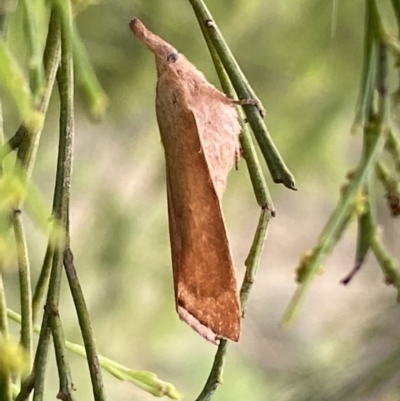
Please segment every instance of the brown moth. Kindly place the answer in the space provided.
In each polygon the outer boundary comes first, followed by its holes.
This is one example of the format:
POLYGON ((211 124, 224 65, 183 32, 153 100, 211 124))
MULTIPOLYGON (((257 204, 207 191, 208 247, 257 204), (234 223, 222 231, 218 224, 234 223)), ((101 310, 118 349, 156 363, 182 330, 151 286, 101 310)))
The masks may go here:
POLYGON ((169 225, 176 305, 179 316, 207 340, 216 343, 223 337, 237 342, 240 335, 241 313, 236 279, 221 207, 221 198, 225 189, 228 174, 234 165, 239 146, 238 137, 240 130, 235 103, 208 82, 200 71, 172 46, 150 31, 136 18, 130 22, 130 29, 146 47, 154 53, 157 67, 156 110, 158 124, 165 153, 169 225))

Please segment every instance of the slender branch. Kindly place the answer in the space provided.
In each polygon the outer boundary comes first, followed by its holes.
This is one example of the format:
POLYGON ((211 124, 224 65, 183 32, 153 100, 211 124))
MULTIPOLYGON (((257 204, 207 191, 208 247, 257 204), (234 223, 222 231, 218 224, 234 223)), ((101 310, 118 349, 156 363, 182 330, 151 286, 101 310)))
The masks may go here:
POLYGON ((382 184, 386 192, 385 197, 387 201, 387 205, 391 215, 395 217, 400 215, 400 183, 393 173, 388 170, 382 162, 378 162, 376 165, 375 171, 378 179, 382 184))
MULTIPOLYGON (((197 17, 205 27, 209 30, 210 38, 217 53, 238 95, 239 99, 251 99, 258 100, 233 56, 217 26, 205 4, 202 0, 189 0, 197 17)), ((264 157, 274 182, 283 184, 290 189, 296 189, 294 178, 281 157, 270 135, 260 114, 260 106, 249 104, 243 106, 248 121, 253 131, 259 146, 264 157)))
MULTIPOLYGON (((53 202, 53 215, 55 219, 55 223, 59 222, 65 233, 66 232, 69 204, 69 196, 72 167, 72 159, 74 128, 73 102, 74 96, 73 62, 71 37, 72 13, 70 2, 55 1, 54 6, 61 24, 61 55, 60 72, 58 76, 58 82, 60 97, 60 131, 56 178, 53 202)), ((65 238, 59 239, 56 243, 53 259, 45 310, 45 319, 48 314, 54 343, 60 384, 58 398, 70 401, 74 400, 73 388, 70 370, 66 354, 64 335, 58 309, 62 276, 62 255, 65 244, 65 238)))
MULTIPOLYGON (((31 375, 22 383, 21 390, 16 399, 18 401, 24 401, 28 398, 31 391, 35 388, 34 401, 43 400, 44 388, 44 381, 46 369, 48 350, 51 339, 49 334, 51 334, 48 316, 45 312, 43 318, 42 327, 36 351, 31 375)), ((38 109, 44 114, 46 114, 55 79, 60 60, 60 30, 57 16, 53 7, 51 12, 49 26, 43 60, 46 77, 45 78, 45 88, 38 109)), ((36 151, 42 130, 31 131, 27 131, 22 125, 15 136, 23 134, 23 141, 19 143, 17 156, 20 164, 16 167, 18 172, 23 171, 23 177, 25 181, 28 181, 35 161, 36 151)), ((22 206, 23 198, 20 202, 20 207, 22 206)))
MULTIPOLYGON (((60 36, 57 17, 53 11, 50 17, 49 27, 43 60, 45 73, 45 87, 38 106, 38 110, 45 115, 47 112, 51 94, 53 90, 54 82, 60 59, 60 36)), ((37 150, 42 130, 42 127, 35 130, 27 130, 26 134, 23 136, 23 140, 18 145, 18 151, 17 155, 21 170, 24 174, 23 177, 24 181, 28 182, 35 162, 37 150)), ((24 127, 20 127, 16 134, 23 132, 24 127)))
MULTIPOLYGON (((99 362, 101 367, 119 380, 131 382, 142 389, 157 397, 166 396, 172 399, 181 399, 182 395, 178 392, 173 384, 161 380, 153 373, 148 371, 132 370, 112 360, 101 355, 99 355, 99 362)), ((87 355, 84 347, 80 345, 67 341, 65 341, 66 348, 73 353, 83 358, 87 359, 87 355)), ((7 314, 10 319, 18 323, 21 323, 21 316, 8 308, 7 314)), ((33 328, 36 333, 40 334, 41 330, 37 324, 33 328)), ((27 381, 27 386, 31 385, 33 388, 33 381, 32 376, 27 381)))
MULTIPOLYGON (((1 263, 0 266, 0 340, 7 341, 9 337, 6 297, 3 280, 1 263)), ((11 377, 10 372, 6 369, 0 369, 0 399, 6 401, 11 401, 12 397, 11 377)), ((0 38, 6 39, 7 34, 7 27, 9 15, 11 11, 11 3, 8 8, 6 4, 0 7, 0 38)), ((0 101, 0 146, 2 149, 4 142, 3 109, 1 99, 0 101)), ((2 161, 0 158, 0 178, 3 174, 3 168, 2 161)))
POLYGON ((227 352, 228 340, 222 339, 219 344, 217 350, 214 360, 214 362, 207 380, 203 389, 195 401, 209 401, 212 397, 216 390, 218 385, 222 383, 223 367, 224 369, 226 350, 227 352))
MULTIPOLYGON (((0 339, 7 341, 9 337, 8 327, 7 312, 6 300, 3 282, 3 278, 0 269, 0 339)), ((6 369, 0 369, 0 399, 6 401, 11 401, 11 381, 10 372, 6 369)))
POLYGON ((393 285, 396 289, 398 294, 397 297, 398 302, 400 302, 400 272, 398 263, 395 258, 393 258, 383 244, 380 237, 380 231, 376 228, 371 238, 371 248, 381 268, 385 278, 385 283, 389 285, 393 285))
MULTIPOLYGON (((65 340, 64 334, 58 308, 57 306, 51 304, 51 309, 49 311, 52 335, 54 340, 54 345, 56 357, 59 379, 59 392, 56 398, 66 401, 75 401, 74 388, 72 381, 71 373, 66 353, 65 340)), ((61 255, 57 252, 54 258, 54 271, 58 271, 58 265, 62 266, 61 255)), ((52 279, 49 285, 53 284, 52 279)), ((55 284, 56 277, 54 280, 54 286, 55 284)), ((47 303, 46 308, 50 305, 47 303)), ((56 294, 54 294, 56 299, 56 294)))
POLYGON ((42 401, 44 396, 44 391, 45 377, 49 347, 51 342, 51 330, 49 316, 45 311, 43 318, 37 347, 34 362, 33 370, 30 376, 22 383, 20 394, 17 396, 16 401, 25 401, 28 397, 31 391, 34 390, 33 401, 42 401))
POLYGON ((84 98, 86 102, 86 107, 90 117, 96 121, 100 120, 105 114, 108 103, 108 99, 95 73, 84 45, 74 24, 73 29, 73 38, 74 59, 77 81, 83 92, 84 98))
POLYGON ((24 12, 24 25, 26 32, 27 41, 29 48, 29 58, 30 80, 30 84, 32 92, 35 98, 38 98, 40 92, 44 86, 44 74, 41 53, 39 46, 40 42, 37 31, 36 24, 36 17, 33 3, 29 0, 21 0, 24 12))
POLYGON ((19 392, 15 398, 15 401, 24 401, 28 399, 31 392, 32 392, 35 382, 35 376, 32 372, 24 381, 19 392))
MULTIPOLYGON (((72 251, 67 243, 67 247, 64 252, 63 261, 70 288, 73 298, 78 317, 86 352, 89 369, 92 383, 94 398, 97 401, 104 401, 106 398, 99 361, 98 353, 90 318, 87 308, 82 289, 79 282, 74 264, 72 251)), ((68 237, 66 242, 69 242, 68 237)))
MULTIPOLYGON (((240 136, 240 141, 244 158, 245 158, 250 177, 257 202, 262 208, 257 230, 248 256, 245 262, 246 270, 240 293, 242 317, 244 317, 249 294, 259 263, 267 231, 268 224, 270 217, 275 215, 275 211, 261 167, 247 126, 244 122, 243 114, 240 109, 240 118, 242 129, 240 136)), ((189 0, 193 7, 207 45, 224 92, 231 98, 236 98, 234 87, 240 98, 245 99, 252 98, 258 100, 239 67, 215 24, 209 24, 212 18, 203 2, 189 0)), ((219 344, 210 373, 204 387, 196 401, 207 401, 211 399, 222 379, 224 363, 228 344, 227 340, 222 339, 219 344)), ((248 113, 255 110, 256 121, 262 121, 258 109, 250 105, 248 109, 247 118, 251 120, 248 113)), ((294 189, 294 181, 291 176, 290 183, 294 189)), ((264 125, 266 136, 268 134, 264 125)))
POLYGON ((42 308, 42 301, 45 294, 47 288, 51 270, 52 262, 54 254, 54 244, 49 240, 46 251, 40 274, 38 281, 36 285, 32 301, 32 320, 34 324, 37 321, 38 315, 42 308))
POLYGON ((387 151, 391 156, 393 160, 394 166, 397 173, 400 174, 400 144, 399 140, 394 133, 393 130, 390 130, 387 140, 385 149, 387 150, 387 151))
POLYGON ((250 292, 259 266, 267 234, 267 231, 270 219, 272 215, 271 211, 262 208, 254 239, 248 255, 245 261, 246 271, 240 291, 240 295, 242 311, 242 317, 244 317, 250 292))
POLYGON ((365 197, 364 201, 365 205, 360 207, 366 209, 365 213, 362 211, 357 220, 357 244, 355 260, 353 269, 349 273, 346 277, 341 280, 341 284, 348 285, 353 278, 362 267, 367 256, 368 252, 370 248, 371 237, 371 233, 374 228, 371 223, 372 222, 369 216, 371 214, 370 207, 370 195, 366 185, 360 197, 365 197))
POLYGON ((26 239, 22 221, 21 211, 17 210, 12 215, 12 221, 17 249, 19 273, 20 299, 21 309, 21 336, 20 343, 27 351, 29 367, 30 369, 33 348, 32 339, 32 317, 31 300, 32 296, 31 291, 30 267, 26 239))
MULTIPOLYGON (((245 160, 257 202, 261 208, 266 208, 271 211, 272 215, 275 215, 275 212, 272 200, 258 158, 248 127, 244 121, 243 111, 239 108, 239 116, 242 129, 239 137, 241 146, 242 154, 245 160)), ((227 96, 233 99, 237 96, 227 74, 225 70, 210 38, 209 32, 201 22, 198 15, 196 14, 198 21, 204 37, 221 84, 223 90, 227 96)))
POLYGON ((385 128, 379 125, 371 124, 365 129, 372 131, 369 133, 376 136, 371 153, 362 162, 345 194, 332 214, 320 237, 320 241, 314 249, 305 266, 299 279, 299 285, 285 313, 283 320, 285 324, 292 322, 311 282, 319 270, 322 260, 331 250, 339 238, 352 213, 356 197, 366 180, 377 159, 380 154, 386 139, 385 136, 385 128))
MULTIPOLYGON (((377 64, 377 71, 375 84, 378 95, 378 111, 375 113, 373 104, 368 105, 369 122, 364 129, 364 154, 357 170, 346 192, 332 214, 322 233, 318 244, 301 267, 301 273, 298 277, 299 285, 284 315, 283 321, 286 325, 293 320, 309 286, 319 269, 323 258, 331 251, 347 224, 353 212, 357 196, 367 182, 371 172, 375 165, 390 132, 388 124, 389 107, 388 86, 388 67, 387 46, 376 36, 378 43, 376 60, 377 64)), ((371 13, 370 27, 378 35, 375 28, 379 25, 379 18, 375 0, 367 0, 366 13, 371 13)), ((369 40, 367 32, 365 40, 369 40)))
POLYGON ((374 32, 373 21, 371 7, 367 4, 365 12, 364 44, 364 49, 362 73, 358 99, 355 114, 355 119, 353 123, 352 132, 354 133, 363 128, 368 116, 374 93, 374 82, 376 71, 376 57, 377 47, 374 32))

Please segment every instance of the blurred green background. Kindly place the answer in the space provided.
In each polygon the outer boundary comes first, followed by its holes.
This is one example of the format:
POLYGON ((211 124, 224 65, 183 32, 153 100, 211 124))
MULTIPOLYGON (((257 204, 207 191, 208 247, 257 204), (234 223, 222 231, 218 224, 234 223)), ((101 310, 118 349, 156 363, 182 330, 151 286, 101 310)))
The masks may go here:
MULTIPOLYGON (((240 342, 229 347, 223 386, 216 392, 215 401, 242 400, 398 400, 400 395, 399 355, 400 315, 393 288, 385 287, 377 263, 372 257, 347 289, 338 283, 352 267, 355 247, 355 227, 347 233, 324 266, 325 272, 314 282, 297 322, 288 330, 279 327, 282 315, 295 288, 294 271, 301 255, 312 247, 338 199, 346 171, 355 166, 360 153, 361 135, 350 136, 362 65, 364 6, 363 1, 353 1, 209 0, 208 5, 240 65, 267 110, 266 123, 285 160, 296 176, 298 191, 293 192, 269 182, 277 213, 271 224, 263 258, 251 296, 240 342)), ((218 83, 209 55, 189 2, 184 0, 116 0, 92 5, 77 12, 76 23, 95 69, 109 99, 108 114, 96 125, 87 117, 80 87, 76 86, 76 134, 71 214, 72 246, 78 271, 87 299, 100 353, 132 368, 155 371, 163 380, 173 382, 189 401, 196 397, 204 384, 213 360, 216 347, 207 343, 178 319, 174 307, 168 231, 163 154, 154 111, 156 72, 153 57, 130 32, 128 23, 134 15, 188 57, 214 84, 218 83)), ((239 171, 231 174, 224 202, 224 210, 235 263, 240 281, 259 214, 245 166, 242 161, 239 171)), ((57 147, 57 96, 53 96, 32 179, 51 205, 57 147)), ((46 235, 26 218, 34 282, 39 272, 46 245, 46 235)), ((109 400, 149 400, 153 397, 104 373, 109 400)), ((81 342, 74 309, 68 289, 64 284, 60 311, 68 340, 81 342)), ((386 242, 396 256, 400 256, 398 221, 391 219, 382 201, 378 212, 386 242)), ((90 399, 90 384, 85 362, 71 355, 73 378, 79 400, 90 399)), ((21 13, 17 8, 10 25, 10 41, 23 64, 26 60, 21 13)), ((16 269, 7 272, 6 288, 10 306, 19 311, 16 269)), ((19 125, 14 108, 8 106, 5 117, 6 136, 10 137, 19 125)), ((54 399, 57 389, 56 369, 48 371, 48 399, 54 399)), ((42 0, 34 0, 38 8, 43 6, 42 0)), ((382 197, 381 189, 377 187, 377 196, 382 197)))

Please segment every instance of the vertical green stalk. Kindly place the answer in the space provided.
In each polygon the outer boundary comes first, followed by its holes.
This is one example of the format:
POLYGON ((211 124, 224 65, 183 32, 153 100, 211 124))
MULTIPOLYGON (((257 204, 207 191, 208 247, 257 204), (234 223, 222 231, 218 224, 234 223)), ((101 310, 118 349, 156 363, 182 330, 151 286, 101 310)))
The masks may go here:
MULTIPOLYGON (((56 224, 60 226, 65 233, 67 228, 71 178, 74 129, 74 86, 71 32, 72 26, 72 12, 70 2, 53 1, 61 26, 61 60, 58 78, 58 84, 60 96, 60 130, 57 167, 53 204, 53 216, 56 224)), ((65 245, 65 234, 63 238, 57 238, 53 259, 45 310, 45 315, 48 315, 55 348, 56 358, 60 384, 58 397, 69 401, 75 400, 70 370, 66 353, 65 340, 58 309, 62 276, 62 256, 65 245)), ((41 397, 36 400, 36 391, 34 401, 42 401, 41 397)))
POLYGON ((76 309, 81 330, 84 343, 89 370, 91 378, 94 397, 95 401, 105 401, 106 399, 103 382, 98 353, 90 318, 87 308, 82 289, 79 282, 74 264, 72 251, 69 246, 69 237, 67 233, 67 246, 64 252, 63 262, 76 309))
POLYGON ((24 23, 29 51, 30 84, 33 96, 37 102, 40 93, 44 86, 44 73, 40 48, 40 43, 37 30, 36 21, 36 15, 33 4, 31 0, 21 0, 24 12, 24 23))
POLYGON ((76 80, 82 91, 84 98, 87 111, 89 115, 93 120, 97 121, 103 117, 106 111, 108 104, 108 99, 102 88, 100 83, 95 73, 88 54, 76 28, 74 24, 73 29, 73 38, 74 60, 76 75, 76 80))
MULTIPOLYGON (((366 0, 366 20, 369 28, 365 32, 365 40, 377 42, 377 50, 374 58, 377 73, 373 83, 378 93, 376 113, 371 95, 367 95, 366 101, 362 103, 365 107, 364 114, 368 115, 368 120, 364 127, 364 153, 356 171, 346 191, 327 223, 321 235, 318 243, 302 267, 301 277, 299 274, 299 285, 286 311, 283 319, 284 323, 291 323, 307 290, 318 271, 324 257, 330 252, 347 225, 354 210, 357 197, 365 186, 386 142, 389 130, 388 121, 389 108, 388 85, 388 67, 387 48, 380 35, 380 27, 382 23, 375 0, 366 0)), ((360 92, 368 94, 370 89, 366 88, 360 92)), ((369 63, 369 59, 365 56, 364 63, 369 63)), ((363 80, 363 85, 372 86, 363 80)))
MULTIPOLYGON (((244 118, 243 111, 238 109, 242 129, 239 137, 243 158, 245 159, 250 178, 258 205, 262 208, 269 209, 274 216, 275 213, 273 203, 266 182, 249 130, 244 118)), ((223 90, 226 95, 232 99, 237 98, 233 87, 210 38, 210 36, 206 28, 202 23, 198 15, 196 14, 198 21, 204 37, 223 90)))
POLYGON ((260 114, 263 114, 263 110, 259 102, 247 80, 237 63, 203 0, 189 0, 197 17, 202 24, 209 29, 210 38, 217 53, 238 95, 239 99, 252 99, 257 101, 256 104, 249 104, 242 106, 252 129, 265 160, 271 175, 275 183, 282 183, 287 187, 291 189, 296 189, 294 177, 285 164, 274 143, 260 114))
MULTIPOLYGON (((36 350, 32 373, 22 384, 20 394, 17 396, 16 401, 23 401, 27 399, 33 388, 35 388, 34 400, 43 400, 44 388, 44 382, 49 344, 50 344, 50 329, 48 313, 44 313, 39 340, 36 350)), ((54 8, 52 7, 43 61, 45 72, 45 88, 39 106, 39 110, 45 114, 47 110, 60 60, 60 31, 59 20, 54 8)), ((21 126, 17 133, 21 139, 21 143, 19 144, 17 156, 19 161, 18 171, 23 171, 25 182, 29 179, 35 159, 37 146, 40 138, 41 130, 31 132, 21 126)))
POLYGON ((359 127, 363 128, 369 114, 372 103, 374 91, 374 82, 376 71, 376 67, 377 45, 374 33, 373 11, 370 4, 366 4, 365 16, 364 39, 364 49, 362 73, 360 86, 359 95, 356 107, 355 118, 352 129, 353 132, 358 132, 359 127))
POLYGON ((36 323, 39 313, 42 309, 42 301, 47 288, 48 283, 50 275, 52 263, 54 252, 54 244, 50 241, 47 246, 46 252, 37 284, 36 285, 32 301, 32 319, 33 323, 36 323))
MULTIPOLYGON (((45 49, 43 59, 45 74, 45 87, 38 106, 38 110, 45 115, 47 111, 54 84, 56 74, 60 60, 60 33, 56 14, 52 11, 50 18, 49 27, 45 49)), ((17 132, 21 139, 21 142, 18 147, 17 157, 20 169, 23 175, 22 177, 24 182, 28 182, 35 162, 37 150, 39 143, 43 127, 31 131, 22 126, 17 132)))
MULTIPOLYGON (((3 280, 1 263, 0 265, 0 342, 6 343, 9 338, 7 311, 6 297, 3 280)), ((11 401, 12 397, 11 378, 6 366, 3 370, 0 366, 0 400, 11 401)), ((9 16, 11 3, 0 4, 0 37, 5 39, 7 35, 7 24, 9 16)), ((2 103, 0 98, 0 148, 3 147, 4 141, 4 133, 3 116, 2 103)), ((0 160, 0 180, 3 175, 3 166, 0 160)))
POLYGON ((30 267, 26 239, 22 222, 21 212, 17 210, 12 214, 12 219, 17 249, 19 276, 20 294, 21 316, 21 335, 20 344, 26 349, 29 359, 29 367, 31 363, 33 345, 32 342, 32 325, 31 292, 30 267))
MULTIPOLYGON (((8 330, 7 309, 5 293, 4 288, 2 275, 0 270, 0 341, 6 343, 9 337, 8 330)), ((7 368, 3 369, 2 370, 0 366, 0 399, 6 401, 11 401, 11 380, 9 372, 8 373, 7 368)))

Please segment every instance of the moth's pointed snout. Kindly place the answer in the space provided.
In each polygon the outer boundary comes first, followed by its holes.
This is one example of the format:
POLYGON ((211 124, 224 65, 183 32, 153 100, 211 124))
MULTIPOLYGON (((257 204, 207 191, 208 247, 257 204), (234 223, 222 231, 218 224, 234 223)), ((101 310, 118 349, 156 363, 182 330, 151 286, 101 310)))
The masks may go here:
POLYGON ((141 21, 135 17, 129 22, 129 26, 131 30, 134 34, 135 36, 139 37, 144 30, 146 29, 141 21))
POLYGON ((134 18, 130 21, 129 26, 133 34, 151 51, 156 55, 159 59, 167 61, 167 56, 172 53, 176 53, 176 51, 173 47, 158 36, 149 31, 143 23, 137 18, 134 18))

